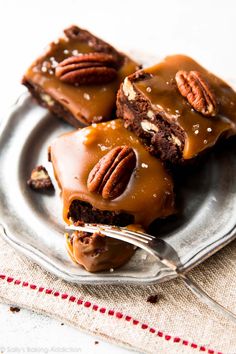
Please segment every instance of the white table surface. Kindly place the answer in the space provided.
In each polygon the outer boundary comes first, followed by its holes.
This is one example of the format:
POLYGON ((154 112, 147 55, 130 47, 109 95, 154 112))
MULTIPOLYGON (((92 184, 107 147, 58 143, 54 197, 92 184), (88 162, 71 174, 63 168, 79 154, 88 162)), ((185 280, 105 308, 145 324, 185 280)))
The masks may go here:
POLYGON ((51 353, 62 353, 101 354, 127 354, 129 351, 112 345, 103 341, 96 337, 88 335, 48 317, 34 313, 24 309, 20 309, 20 312, 10 312, 10 305, 0 304, 0 353, 13 353, 17 354, 24 353, 40 353, 44 354, 51 353))
MULTIPOLYGON (((0 5, 0 34, 1 38, 0 67, 0 75, 1 111, 3 112, 16 98, 23 91, 19 82, 22 75, 27 67, 42 51, 49 41, 56 39, 63 29, 71 24, 75 24, 88 29, 122 50, 126 51, 133 50, 151 54, 159 58, 169 54, 180 53, 189 54, 209 69, 226 79, 236 79, 236 48, 235 44, 236 28, 236 2, 232 0, 177 0, 122 0, 118 1, 106 0, 68 0, 64 1, 56 0, 42 0, 38 1, 26 0, 1 0, 0 5)), ((106 343, 94 337, 81 333, 74 329, 48 318, 22 309, 17 313, 12 313, 7 305, 0 305, 0 352, 26 352, 30 342, 31 352, 63 352, 59 348, 73 348, 77 348, 77 352, 86 353, 127 353, 127 351, 106 343), (94 344, 97 339, 100 344, 94 344)))

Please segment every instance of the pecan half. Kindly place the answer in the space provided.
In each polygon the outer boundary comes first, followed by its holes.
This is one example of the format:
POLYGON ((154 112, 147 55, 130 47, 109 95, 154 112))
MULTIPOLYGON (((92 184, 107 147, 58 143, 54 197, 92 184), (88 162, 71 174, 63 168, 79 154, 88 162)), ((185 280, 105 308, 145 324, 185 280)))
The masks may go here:
POLYGON ((54 190, 53 184, 47 171, 44 166, 38 166, 32 170, 30 179, 27 182, 28 186, 37 191, 43 191, 50 190, 54 190))
POLYGON ((117 76, 117 62, 115 58, 111 55, 104 53, 93 52, 91 53, 87 53, 76 56, 72 56, 64 60, 56 66, 55 74, 60 80, 66 83, 74 85, 93 84, 102 84, 107 83, 114 80, 117 76))
POLYGON ((88 190, 91 192, 96 192, 101 194, 104 199, 112 199, 116 198, 123 193, 128 183, 136 164, 136 157, 135 153, 131 147, 125 146, 120 146, 114 148, 104 156, 98 162, 91 171, 88 177, 87 184, 88 190))
POLYGON ((211 88, 207 82, 198 71, 191 71, 189 72, 181 70, 176 73, 175 79, 176 79, 177 86, 182 96, 186 97, 188 101, 195 110, 203 114, 204 116, 213 117, 217 114, 217 101, 215 96, 211 88))

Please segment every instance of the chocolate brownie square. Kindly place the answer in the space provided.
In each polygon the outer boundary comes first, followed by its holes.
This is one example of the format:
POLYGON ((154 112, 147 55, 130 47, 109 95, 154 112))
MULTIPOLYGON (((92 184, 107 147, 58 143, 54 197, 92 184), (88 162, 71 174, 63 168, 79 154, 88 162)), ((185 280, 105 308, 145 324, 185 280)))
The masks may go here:
POLYGON ((22 82, 29 90, 39 103, 61 118, 62 118, 77 128, 81 123, 88 124, 102 121, 109 120, 115 108, 116 94, 120 84, 126 76, 136 71, 139 65, 124 54, 119 52, 110 45, 87 31, 76 26, 71 26, 64 31, 64 37, 50 44, 46 52, 33 63, 24 75, 22 82))
POLYGON ((64 221, 68 223, 80 221, 92 223, 102 223, 123 226, 131 224, 139 224, 146 230, 156 218, 163 218, 175 212, 173 186, 172 178, 161 161, 150 155, 135 135, 124 128, 122 120, 117 119, 112 121, 96 124, 60 136, 50 145, 50 159, 53 165, 54 173, 62 192, 64 221))
MULTIPOLYGON (((122 120, 117 119, 112 121, 96 124, 62 135, 53 142, 50 147, 50 159, 53 165, 54 173, 61 191, 63 206, 63 217, 65 222, 69 224, 79 222, 79 226, 85 222, 92 223, 100 223, 121 226, 129 226, 136 230, 147 230, 150 224, 158 218, 163 218, 175 213, 173 185, 172 178, 161 161, 150 155, 135 135, 124 128, 122 120)), ((66 235, 68 253, 74 261, 82 265, 89 271, 93 272, 117 267, 127 262, 134 253, 133 245, 104 236, 98 233, 92 234, 77 231, 70 235, 66 235)))
POLYGON ((183 55, 174 55, 167 58, 155 66, 136 72, 125 79, 118 93, 117 104, 117 116, 124 119, 126 128, 130 129, 140 138, 150 152, 163 160, 177 164, 193 159, 204 151, 215 145, 218 140, 236 134, 236 92, 222 80, 205 69, 192 59, 183 55))

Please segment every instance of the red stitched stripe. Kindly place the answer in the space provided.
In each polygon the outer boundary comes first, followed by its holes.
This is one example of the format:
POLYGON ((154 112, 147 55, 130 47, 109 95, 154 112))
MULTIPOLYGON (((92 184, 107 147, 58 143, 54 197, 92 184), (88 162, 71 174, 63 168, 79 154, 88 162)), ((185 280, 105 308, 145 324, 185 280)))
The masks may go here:
POLYGON ((116 316, 119 320, 120 319, 123 317, 123 314, 119 312, 116 312, 116 316))
MULTIPOLYGON (((120 312, 116 312, 113 310, 109 310, 103 307, 97 306, 99 305, 93 304, 89 301, 83 301, 82 299, 78 299, 74 296, 58 292, 60 291, 54 291, 54 293, 52 289, 46 289, 41 286, 39 287, 34 284, 30 284, 27 282, 12 278, 3 274, 0 274, 0 279, 5 280, 9 283, 13 283, 14 285, 18 285, 22 283, 22 287, 30 287, 28 288, 34 290, 38 289, 38 292, 44 292, 49 295, 53 295, 56 297, 60 296, 64 300, 69 298, 69 302, 75 302, 79 305, 82 305, 87 308, 91 308, 95 311, 98 311, 103 314, 106 313, 111 316, 115 315, 116 319, 121 319, 124 317, 125 320, 131 323, 136 326, 139 324, 139 321, 127 315, 125 316, 120 312)), ((208 352, 208 354, 224 354, 221 352, 217 352, 211 349, 208 349, 204 346, 200 346, 194 343, 190 343, 186 340, 182 340, 181 338, 172 336, 167 334, 165 334, 161 331, 157 331, 153 328, 149 327, 148 325, 143 323, 144 324, 140 324, 140 327, 145 330, 149 328, 149 333, 157 333, 157 336, 162 338, 168 341, 172 340, 175 343, 179 343, 186 346, 190 345, 191 347, 197 349, 198 347, 200 352, 208 352)))
MULTIPOLYGON (((192 348, 197 348, 198 347, 197 344, 193 343, 191 345, 192 348)), ((213 352, 212 354, 214 354, 213 352)))
POLYGON ((35 290, 37 287, 36 285, 32 284, 30 286, 31 289, 35 290))

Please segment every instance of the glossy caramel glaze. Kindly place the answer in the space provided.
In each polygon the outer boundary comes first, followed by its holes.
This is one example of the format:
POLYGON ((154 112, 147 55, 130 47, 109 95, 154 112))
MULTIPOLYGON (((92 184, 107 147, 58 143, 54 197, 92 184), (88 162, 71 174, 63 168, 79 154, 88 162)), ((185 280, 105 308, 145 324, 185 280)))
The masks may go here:
POLYGON ((174 200, 172 179, 165 169, 161 161, 150 155, 141 144, 136 136, 124 128, 122 120, 118 119, 106 123, 94 124, 83 129, 68 133, 56 139, 50 147, 51 159, 57 181, 62 190, 63 205, 63 215, 65 222, 70 223, 68 216, 69 207, 73 200, 78 200, 87 202, 97 209, 113 211, 124 212, 134 215, 134 223, 139 224, 146 228, 157 218, 164 217, 174 213, 174 200), (89 173, 102 156, 115 147, 126 145, 132 147, 136 155, 137 163, 133 173, 125 190, 120 196, 112 200, 103 199, 101 195, 95 192, 89 192, 87 186, 87 181, 89 173))
MULTIPOLYGON (((96 50, 87 43, 76 38, 62 38, 55 43, 51 44, 45 54, 32 65, 25 74, 25 80, 37 85, 42 88, 42 91, 50 96, 53 100, 57 101, 73 115, 78 120, 88 124, 94 121, 108 120, 114 108, 116 99, 116 93, 120 84, 126 76, 134 72, 138 69, 138 64, 126 56, 124 56, 124 61, 118 71, 117 78, 110 83, 101 85, 85 85, 77 86, 64 83, 55 76, 55 68, 59 63, 70 56, 93 52, 96 50)), ((53 105, 53 101, 48 102, 53 105)), ((44 94, 41 99, 44 100, 44 94)))
POLYGON ((139 81, 133 83, 136 89, 142 92, 152 104, 153 111, 163 116, 163 118, 178 125, 183 129, 185 136, 185 144, 183 154, 183 159, 191 159, 207 148, 214 145, 221 135, 231 135, 236 134, 236 92, 223 81, 205 69, 192 59, 186 56, 180 55, 176 55, 168 57, 160 63, 143 71, 151 75, 139 81), (198 71, 207 81, 216 96, 218 108, 218 114, 214 117, 207 117, 196 111, 192 107, 184 97, 180 93, 176 85, 175 76, 179 70, 192 71, 198 71))

